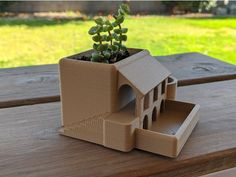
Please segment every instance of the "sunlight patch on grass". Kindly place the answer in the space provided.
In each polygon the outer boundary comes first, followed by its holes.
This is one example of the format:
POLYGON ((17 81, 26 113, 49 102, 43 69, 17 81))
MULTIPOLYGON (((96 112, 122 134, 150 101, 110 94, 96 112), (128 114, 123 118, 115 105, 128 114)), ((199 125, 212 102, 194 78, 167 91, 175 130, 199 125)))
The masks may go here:
MULTIPOLYGON (((145 17, 130 17, 124 22, 124 26, 129 28, 127 46, 134 48, 144 48, 149 50, 152 55, 167 55, 176 53, 193 52, 199 52, 219 59, 229 63, 236 64, 236 19, 189 19, 168 17, 149 16, 145 17)), ((93 43, 90 36, 87 34, 87 30, 94 24, 93 21, 75 21, 31 20, 12 20, 0 19, 0 67, 12 67, 45 64, 57 63, 60 58, 89 49, 90 49, 93 43)))

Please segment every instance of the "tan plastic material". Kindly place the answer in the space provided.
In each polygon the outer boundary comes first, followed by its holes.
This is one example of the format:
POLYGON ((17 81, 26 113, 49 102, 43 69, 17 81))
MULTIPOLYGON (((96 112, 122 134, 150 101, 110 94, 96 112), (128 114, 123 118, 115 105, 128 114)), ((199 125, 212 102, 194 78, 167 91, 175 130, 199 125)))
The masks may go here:
MULTIPOLYGON (((145 50, 133 49, 129 49, 131 56, 114 64, 106 64, 75 60, 74 55, 60 60, 60 77, 61 89, 62 111, 62 125, 61 134, 95 143, 114 149, 126 152, 130 151, 135 148, 171 157, 176 157, 179 153, 190 135, 198 120, 198 115, 199 105, 188 103, 175 101, 177 84, 177 80, 170 76, 170 72, 145 50)), ((78 55, 91 55, 91 50, 78 55)))
POLYGON ((175 100, 176 96, 177 84, 177 79, 171 76, 169 78, 168 76, 167 91, 167 99, 175 100))

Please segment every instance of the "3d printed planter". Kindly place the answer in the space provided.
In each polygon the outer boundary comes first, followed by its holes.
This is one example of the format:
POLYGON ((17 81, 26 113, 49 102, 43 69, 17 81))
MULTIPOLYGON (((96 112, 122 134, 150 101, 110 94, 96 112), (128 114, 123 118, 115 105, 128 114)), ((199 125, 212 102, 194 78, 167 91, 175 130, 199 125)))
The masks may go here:
MULTIPOLYGON (((170 76, 170 72, 145 50, 133 49, 129 49, 131 56, 114 64, 108 64, 74 60, 72 56, 62 59, 60 63, 61 98, 62 102, 62 125, 61 134, 99 144, 114 149, 127 152, 135 148, 171 157, 176 157, 179 153, 197 123, 199 106, 191 103, 180 102, 175 100, 177 80, 170 76)), ((92 51, 88 51, 78 55, 90 55, 92 51)))

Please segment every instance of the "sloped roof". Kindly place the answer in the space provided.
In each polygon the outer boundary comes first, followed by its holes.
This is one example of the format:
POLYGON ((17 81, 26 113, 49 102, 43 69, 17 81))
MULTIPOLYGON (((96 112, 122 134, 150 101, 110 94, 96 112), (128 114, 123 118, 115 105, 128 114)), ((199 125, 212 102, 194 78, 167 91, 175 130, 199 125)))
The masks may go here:
POLYGON ((171 74, 164 66, 153 57, 150 55, 148 51, 144 50, 144 51, 138 53, 134 55, 133 55, 126 60, 122 60, 125 62, 117 62, 120 63, 115 65, 120 74, 121 74, 138 90, 144 95, 146 94, 165 79, 171 74))

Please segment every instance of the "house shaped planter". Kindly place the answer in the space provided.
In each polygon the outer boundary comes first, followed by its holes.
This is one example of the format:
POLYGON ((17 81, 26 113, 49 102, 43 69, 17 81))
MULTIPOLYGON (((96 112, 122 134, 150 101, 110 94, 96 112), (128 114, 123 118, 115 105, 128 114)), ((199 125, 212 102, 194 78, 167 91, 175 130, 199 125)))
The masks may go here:
POLYGON ((199 105, 183 102, 176 101, 175 98, 177 83, 176 79, 170 76, 170 72, 145 50, 133 49, 129 49, 131 56, 123 60, 113 64, 108 64, 75 60, 74 58, 80 56, 90 56, 92 51, 88 51, 83 53, 65 58, 60 60, 60 74, 61 90, 62 112, 62 125, 61 134, 71 137, 95 143, 114 149, 126 152, 130 151, 135 148, 171 157, 176 157, 181 150, 196 124, 198 120, 199 105))

